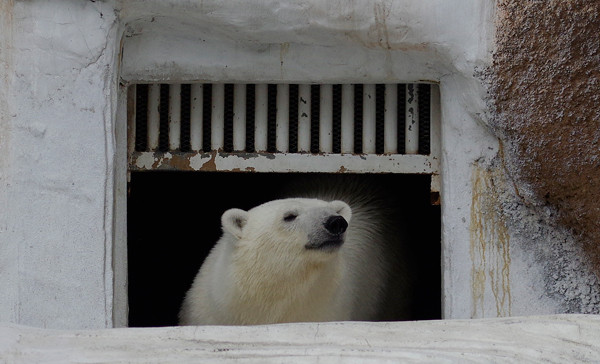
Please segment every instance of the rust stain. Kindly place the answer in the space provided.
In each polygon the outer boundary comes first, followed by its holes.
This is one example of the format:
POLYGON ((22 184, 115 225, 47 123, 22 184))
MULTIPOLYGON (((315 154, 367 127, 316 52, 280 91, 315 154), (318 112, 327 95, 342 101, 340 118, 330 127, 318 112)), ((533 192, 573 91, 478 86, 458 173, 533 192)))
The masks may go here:
POLYGON ((432 205, 439 206, 441 203, 440 193, 436 191, 437 192, 431 192, 430 195, 430 204, 432 205))
POLYGON ((383 2, 381 3, 375 3, 374 6, 375 28, 377 35, 377 39, 379 46, 385 49, 392 49, 390 42, 390 38, 388 28, 386 22, 390 14, 390 8, 383 2))
POLYGON ((128 155, 131 155, 135 148, 135 107, 136 91, 135 86, 121 86, 126 87, 127 91, 127 137, 128 155))
POLYGON ((170 153, 154 152, 153 155, 153 160, 152 164, 149 169, 146 164, 142 163, 146 167, 143 169, 158 170, 170 169, 181 170, 191 170, 190 160, 184 156, 174 153, 170 153))
POLYGON ((289 50, 290 45, 291 44, 286 42, 280 44, 280 73, 283 78, 283 71, 284 59, 289 50))
POLYGON ((164 157, 156 157, 155 155, 154 161, 152 165, 152 169, 158 169, 162 164, 163 166, 163 161, 164 157))
POLYGON ((173 154, 171 158, 169 163, 171 167, 175 168, 177 170, 190 170, 192 169, 190 165, 190 159, 183 155, 175 154, 173 154))
POLYGON ((394 2, 390 0, 380 0, 373 3, 373 22, 366 35, 359 29, 346 31, 345 33, 347 37, 367 48, 372 49, 380 48, 386 50, 413 51, 428 51, 430 44, 425 42, 417 43, 405 42, 404 40, 411 29, 408 25, 399 22, 400 14, 392 10, 394 2), (388 24, 389 19, 393 19, 392 25, 388 24))
POLYGON ((203 163, 199 170, 204 171, 217 171, 216 161, 217 151, 211 151, 210 153, 211 157, 210 158, 207 162, 203 163))
POLYGON ((485 299, 486 287, 489 287, 494 298, 497 317, 511 316, 510 263, 510 241, 506 222, 501 210, 501 204, 497 185, 502 172, 499 168, 487 169, 477 165, 473 170, 472 179, 473 190, 471 208, 470 235, 470 251, 472 266, 471 276, 472 280, 472 317, 484 317, 485 311, 485 299))

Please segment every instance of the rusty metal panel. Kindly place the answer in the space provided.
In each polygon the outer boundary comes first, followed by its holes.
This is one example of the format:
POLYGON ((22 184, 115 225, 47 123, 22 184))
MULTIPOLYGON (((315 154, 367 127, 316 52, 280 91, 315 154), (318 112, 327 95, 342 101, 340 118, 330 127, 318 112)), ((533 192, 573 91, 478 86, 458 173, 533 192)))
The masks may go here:
POLYGON ((364 154, 359 155, 347 154, 269 153, 226 153, 214 151, 210 152, 191 152, 187 153, 177 152, 135 152, 130 155, 129 164, 130 171, 174 170, 185 171, 218 171, 241 172, 311 172, 334 173, 395 173, 418 174, 432 174, 437 172, 433 167, 439 164, 436 156, 424 155, 386 155, 364 154))
MULTIPOLYGON (((186 171, 274 172, 376 173, 432 174, 431 192, 439 192, 440 147, 439 142, 440 131, 439 90, 437 86, 431 86, 429 103, 425 118, 430 132, 430 140, 419 140, 419 84, 353 85, 337 85, 337 92, 332 94, 332 85, 296 85, 292 94, 288 84, 273 85, 261 84, 252 85, 252 97, 247 96, 247 84, 228 85, 230 92, 224 92, 225 84, 190 84, 190 101, 185 104, 188 109, 183 112, 180 98, 181 85, 170 84, 168 115, 168 135, 163 135, 162 121, 160 84, 151 84, 142 108, 136 108, 135 85, 128 101, 129 133, 136 133, 136 123, 143 123, 147 143, 140 149, 129 146, 129 171, 171 170, 186 171), (180 140, 183 114, 188 115, 185 122, 189 127, 188 140, 180 140), (332 127, 332 108, 338 104, 338 122, 335 136, 332 127), (292 134, 289 117, 291 111, 298 117, 292 134), (169 140, 167 147, 159 146, 159 140, 169 140), (313 145, 318 146, 318 152, 308 152, 313 145), (429 143, 426 148, 420 148, 418 143, 429 143), (276 90, 276 97, 271 98, 272 90, 276 90), (296 145, 294 151, 290 151, 290 144, 296 145), (273 114, 275 124, 269 121, 273 114), (228 114, 230 122, 224 122, 228 114)), ((129 143, 136 141, 136 135, 129 135, 129 143)))

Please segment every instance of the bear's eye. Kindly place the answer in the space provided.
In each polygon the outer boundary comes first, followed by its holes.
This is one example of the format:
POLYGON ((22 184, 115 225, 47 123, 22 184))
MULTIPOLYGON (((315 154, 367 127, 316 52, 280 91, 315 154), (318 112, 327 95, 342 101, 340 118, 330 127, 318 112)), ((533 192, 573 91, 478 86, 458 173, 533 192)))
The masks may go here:
POLYGON ((293 212, 288 212, 290 213, 285 214, 283 219, 287 222, 290 222, 296 219, 297 218, 297 214, 293 212))

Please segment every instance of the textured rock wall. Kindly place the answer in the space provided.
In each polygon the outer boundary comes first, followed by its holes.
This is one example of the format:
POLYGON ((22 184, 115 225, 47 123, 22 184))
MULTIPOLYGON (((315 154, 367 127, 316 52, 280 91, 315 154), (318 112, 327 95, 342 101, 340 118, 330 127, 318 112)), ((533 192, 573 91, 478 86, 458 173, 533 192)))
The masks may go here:
POLYGON ((570 229, 594 266, 596 275, 600 274, 600 210, 598 202, 600 195, 600 32, 600 2, 583 0, 571 1, 532 1, 500 0, 497 4, 497 20, 496 49, 490 71, 493 127, 504 141, 506 161, 516 183, 517 193, 522 201, 537 208, 551 207, 553 216, 562 226, 570 229))

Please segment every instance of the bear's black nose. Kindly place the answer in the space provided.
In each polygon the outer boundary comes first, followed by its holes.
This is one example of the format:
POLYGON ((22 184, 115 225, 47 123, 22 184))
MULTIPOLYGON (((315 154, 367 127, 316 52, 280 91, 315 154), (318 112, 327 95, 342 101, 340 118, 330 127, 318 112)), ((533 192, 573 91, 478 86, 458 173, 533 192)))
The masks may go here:
POLYGON ((330 216, 324 225, 325 227, 330 233, 338 235, 343 233, 347 230, 348 225, 347 221, 341 216, 330 216))

